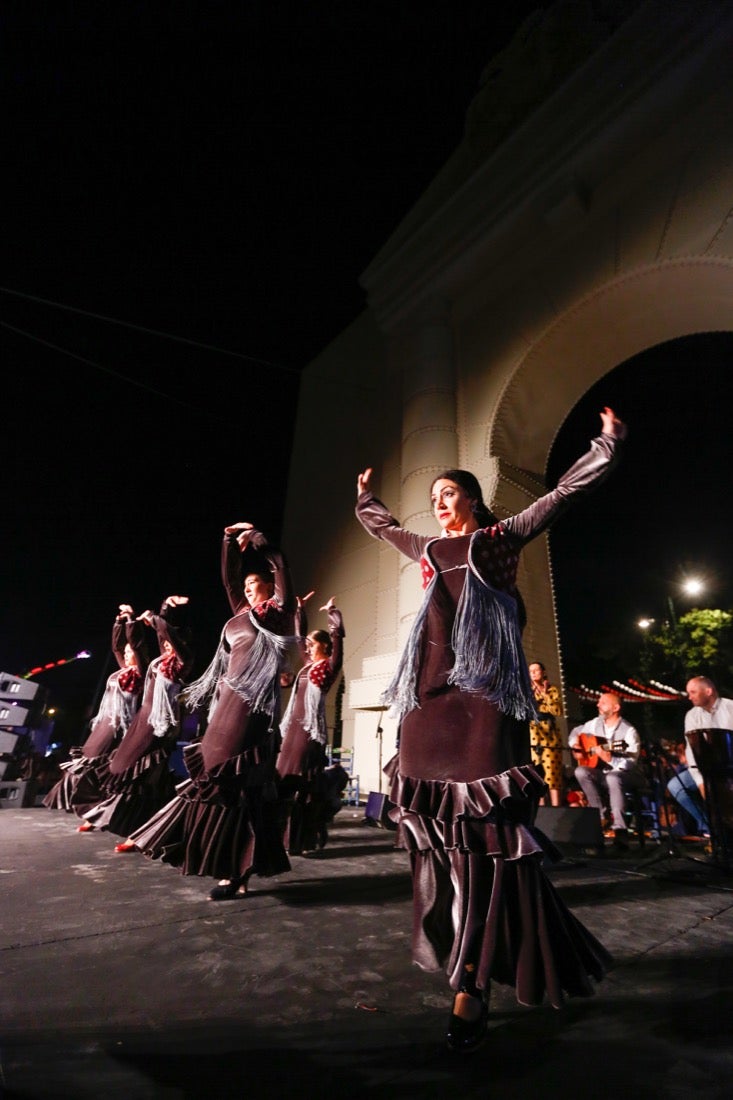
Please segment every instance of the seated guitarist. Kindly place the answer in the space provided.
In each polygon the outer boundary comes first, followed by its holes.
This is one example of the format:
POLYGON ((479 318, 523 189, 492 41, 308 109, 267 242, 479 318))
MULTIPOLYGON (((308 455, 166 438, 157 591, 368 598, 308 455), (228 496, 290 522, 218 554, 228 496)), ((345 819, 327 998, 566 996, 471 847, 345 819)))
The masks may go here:
POLYGON ((597 705, 600 716, 572 729, 567 741, 577 762, 575 776, 591 807, 597 808, 602 813, 610 803, 611 822, 614 835, 614 846, 620 849, 628 848, 628 836, 624 814, 626 808, 625 795, 627 791, 639 789, 645 785, 645 776, 639 764, 641 742, 637 730, 621 716, 621 701, 618 695, 609 692, 600 695, 597 705))

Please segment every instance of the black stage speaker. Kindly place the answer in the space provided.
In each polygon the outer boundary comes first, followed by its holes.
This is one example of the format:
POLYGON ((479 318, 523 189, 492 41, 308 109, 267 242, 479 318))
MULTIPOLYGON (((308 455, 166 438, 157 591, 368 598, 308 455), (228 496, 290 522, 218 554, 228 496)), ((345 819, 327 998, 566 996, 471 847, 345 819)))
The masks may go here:
POLYGON ((394 805, 385 795, 379 792, 369 792, 365 810, 365 823, 371 825, 391 830, 396 830, 396 825, 388 816, 389 811, 394 805))
POLYGON ((576 855, 580 853, 588 855, 595 855, 603 853, 604 841, 600 811, 591 807, 546 807, 538 807, 536 822, 537 828, 553 841, 563 855, 576 855))

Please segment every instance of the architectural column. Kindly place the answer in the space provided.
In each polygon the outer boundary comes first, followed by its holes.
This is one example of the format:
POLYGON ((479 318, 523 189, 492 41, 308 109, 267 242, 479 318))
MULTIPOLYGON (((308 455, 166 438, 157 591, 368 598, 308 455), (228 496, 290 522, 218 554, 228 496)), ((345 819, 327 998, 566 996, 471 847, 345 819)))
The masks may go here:
MULTIPOLYGON (((419 321, 404 334, 401 342, 403 394, 403 411, 401 453, 401 522, 409 529, 428 534, 437 533, 429 502, 429 486, 436 474, 446 467, 455 467, 458 462, 458 444, 453 339, 447 308, 445 302, 433 301, 423 311, 419 321)), ((405 562, 400 575, 398 620, 400 649, 404 643, 421 598, 421 587, 417 566, 405 562)))

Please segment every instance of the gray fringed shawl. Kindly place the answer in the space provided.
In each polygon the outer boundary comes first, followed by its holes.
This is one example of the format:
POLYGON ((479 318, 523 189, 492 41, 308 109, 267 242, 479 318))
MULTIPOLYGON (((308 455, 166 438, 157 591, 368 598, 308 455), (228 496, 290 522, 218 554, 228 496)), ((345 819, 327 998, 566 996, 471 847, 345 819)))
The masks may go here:
MULTIPOLYGON (((310 679, 310 668, 308 673, 305 677, 306 682, 304 690, 304 713, 303 728, 309 735, 310 740, 316 741, 323 745, 327 745, 327 727, 325 713, 325 702, 326 696, 318 684, 310 679)), ((292 719, 297 690, 297 686, 292 692, 281 726, 282 731, 284 736, 292 719)))
POLYGON ((161 656, 150 663, 147 675, 155 675, 155 680, 150 718, 154 736, 161 738, 165 736, 178 724, 179 718, 178 700, 183 686, 178 682, 169 680, 159 673, 159 666, 165 658, 161 656))
MULTIPOLYGON (((522 648, 516 601, 513 596, 492 586, 480 575, 473 561, 473 548, 478 531, 471 536, 468 554, 468 567, 453 626, 451 642, 455 660, 447 681, 464 692, 477 694, 497 705, 502 712, 518 720, 535 719, 537 714, 526 661, 522 648)), ((382 696, 382 701, 391 708, 391 716, 399 719, 419 705, 416 691, 420 645, 428 609, 440 572, 430 556, 430 542, 423 552, 435 571, 426 590, 423 603, 414 621, 404 650, 391 683, 382 696)))
POLYGON ((246 613, 258 632, 245 670, 235 679, 229 679, 228 672, 230 656, 225 645, 225 627, 223 631, 213 660, 201 677, 184 690, 183 698, 191 710, 208 703, 210 716, 216 688, 220 682, 224 682, 255 711, 263 712, 273 718, 279 698, 279 687, 278 678, 282 661, 289 644, 295 640, 293 636, 275 634, 263 626, 249 609, 246 613))
POLYGON ((90 730, 94 730, 100 721, 106 718, 116 730, 121 730, 124 737, 137 709, 139 698, 138 692, 124 692, 118 683, 122 670, 119 670, 108 679, 103 698, 98 711, 91 723, 90 730))

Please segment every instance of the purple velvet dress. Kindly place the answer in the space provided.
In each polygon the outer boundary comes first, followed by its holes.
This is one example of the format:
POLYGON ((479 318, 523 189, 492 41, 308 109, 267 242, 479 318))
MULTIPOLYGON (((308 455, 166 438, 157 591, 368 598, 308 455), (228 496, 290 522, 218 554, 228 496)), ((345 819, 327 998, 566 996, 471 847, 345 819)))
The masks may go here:
POLYGON ((332 650, 328 657, 315 663, 307 661, 298 672, 292 687, 290 702, 282 724, 282 746, 277 761, 277 768, 280 779, 280 793, 289 811, 284 837, 285 847, 292 855, 325 847, 328 826, 334 815, 334 800, 329 794, 326 772, 328 743, 324 711, 325 699, 342 669, 344 628, 341 612, 334 608, 328 611, 328 630, 332 650))
POLYGON ((263 878, 291 870, 283 842, 282 810, 278 796, 275 763, 280 744, 280 712, 279 687, 280 659, 273 648, 273 639, 293 639, 295 603, 288 567, 281 552, 269 546, 260 532, 253 534, 250 545, 265 559, 276 581, 273 599, 251 609, 242 591, 247 563, 234 535, 225 536, 222 548, 222 577, 234 616, 225 623, 218 651, 208 671, 189 689, 194 693, 202 682, 210 682, 207 725, 202 739, 183 750, 190 778, 180 785, 172 801, 129 837, 147 857, 179 867, 182 874, 227 879, 237 879, 250 869, 263 878), (250 675, 266 666, 268 703, 259 706, 244 685, 250 675))
POLYGON ((533 827, 538 801, 546 791, 544 780, 531 764, 528 719, 534 707, 525 659, 511 637, 520 637, 516 572, 521 547, 549 527, 576 495, 596 485, 611 468, 619 441, 605 433, 592 442, 590 451, 569 470, 554 489, 524 511, 471 536, 432 538, 405 531, 371 492, 361 493, 355 512, 366 531, 421 564, 428 595, 400 666, 406 667, 414 706, 403 702, 410 694, 391 693, 401 700, 398 751, 385 768, 399 845, 410 852, 413 880, 413 959, 424 970, 446 969, 451 989, 458 990, 466 962, 477 966, 477 986, 486 990, 492 980, 515 987, 519 1004, 562 1006, 565 995, 589 995, 611 965, 611 958, 599 942, 568 909, 543 870, 543 857, 554 846, 533 827), (459 647, 473 643, 473 662, 492 669, 493 681, 466 686, 472 672, 459 647), (487 627, 491 613, 480 610, 496 597, 502 605, 507 636, 499 637, 487 627), (471 584, 483 592, 467 619, 471 584))
POLYGON ((100 773, 108 761, 110 755, 126 732, 140 705, 148 658, 145 642, 145 625, 140 621, 116 620, 113 625, 111 649, 119 667, 108 678, 100 707, 93 721, 89 735, 82 745, 71 749, 71 759, 61 765, 64 774, 44 798, 44 805, 49 808, 60 809, 82 816, 105 797, 100 785, 100 773), (125 663, 125 646, 129 643, 137 656, 137 670, 131 673, 125 663))
POLYGON ((179 696, 192 667, 193 657, 186 630, 178 625, 178 609, 164 604, 160 614, 153 617, 152 625, 162 651, 163 641, 169 642, 175 652, 170 656, 159 656, 150 663, 146 673, 141 704, 124 737, 99 771, 99 778, 104 798, 84 815, 84 819, 96 827, 126 838, 171 799, 175 791, 175 777, 170 768, 170 759, 180 733, 181 717, 179 696))

